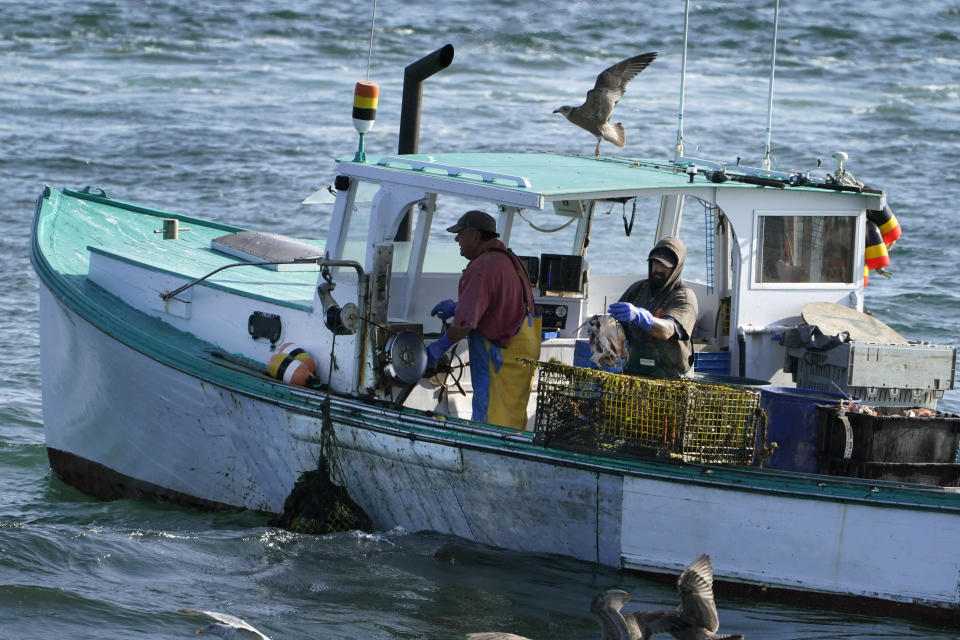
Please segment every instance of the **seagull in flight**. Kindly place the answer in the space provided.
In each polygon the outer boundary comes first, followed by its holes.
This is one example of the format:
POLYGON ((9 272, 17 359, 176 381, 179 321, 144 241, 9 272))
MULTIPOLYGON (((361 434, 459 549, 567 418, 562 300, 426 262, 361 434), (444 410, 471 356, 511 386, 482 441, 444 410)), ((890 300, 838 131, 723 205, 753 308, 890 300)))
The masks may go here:
POLYGON ((270 638, 240 618, 220 612, 185 609, 178 610, 180 614, 197 616, 204 615, 218 621, 196 629, 197 634, 209 633, 230 640, 270 640, 270 638))
POLYGON ((562 106, 553 112, 561 114, 574 124, 588 131, 598 139, 594 155, 598 157, 601 140, 607 140, 619 148, 625 147, 625 134, 622 124, 608 122, 613 110, 625 91, 627 83, 647 67, 657 57, 657 52, 648 52, 620 61, 598 74, 594 88, 587 92, 585 102, 579 106, 562 106))
POLYGON ((691 563, 682 573, 677 582, 677 586, 681 601, 677 610, 644 611, 622 614, 628 625, 635 624, 641 629, 646 628, 649 635, 660 633, 669 633, 678 640, 744 640, 742 635, 718 635, 719 621, 713 593, 713 572, 709 555, 703 554, 691 563))

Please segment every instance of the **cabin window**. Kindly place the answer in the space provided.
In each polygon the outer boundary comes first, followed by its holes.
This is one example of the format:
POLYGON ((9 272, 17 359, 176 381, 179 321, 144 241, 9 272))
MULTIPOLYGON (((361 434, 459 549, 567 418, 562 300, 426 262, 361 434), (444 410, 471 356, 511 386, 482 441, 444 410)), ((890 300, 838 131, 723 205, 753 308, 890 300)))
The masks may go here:
POLYGON ((543 211, 523 210, 512 216, 512 220, 493 203, 441 193, 437 198, 423 271, 437 273, 460 273, 466 266, 468 261, 460 255, 454 234, 445 230, 454 225, 463 214, 470 210, 482 210, 497 219, 502 241, 518 255, 539 257, 541 253, 570 253, 574 248, 578 218, 571 214, 558 213, 551 208, 543 211))
POLYGON ((757 255, 754 281, 758 284, 805 283, 824 284, 854 284, 855 262, 857 258, 856 231, 857 216, 789 215, 758 215, 757 220, 757 255))
POLYGON ((363 264, 365 260, 372 201, 380 186, 372 183, 359 182, 352 209, 346 219, 346 234, 343 239, 343 248, 341 258, 345 260, 353 260, 363 264))

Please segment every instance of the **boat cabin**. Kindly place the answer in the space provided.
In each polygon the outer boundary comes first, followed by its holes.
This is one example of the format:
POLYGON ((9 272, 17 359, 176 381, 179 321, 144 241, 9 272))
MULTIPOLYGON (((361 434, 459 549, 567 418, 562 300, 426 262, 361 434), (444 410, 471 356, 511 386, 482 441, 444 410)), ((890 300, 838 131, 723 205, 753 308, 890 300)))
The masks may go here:
MULTIPOLYGON (((660 237, 679 236, 689 250, 682 278, 697 294, 700 311, 694 334, 697 351, 710 355, 710 372, 792 386, 791 374, 785 371, 786 350, 778 340, 783 331, 801 322, 801 309, 812 300, 863 310, 865 211, 883 206, 881 191, 829 189, 824 185, 792 186, 785 175, 748 180, 751 173, 691 159, 669 162, 532 153, 528 154, 460 154, 383 157, 363 162, 341 162, 326 251, 332 259, 357 261, 370 276, 372 303, 381 327, 410 328, 430 340, 442 331, 441 322, 429 314, 438 301, 457 297, 458 280, 466 263, 447 228, 469 209, 480 209, 496 217, 501 240, 525 261, 532 281, 537 311, 543 318, 543 360, 553 358, 573 365, 584 323, 594 314, 603 314, 631 283, 647 277, 647 254, 660 237)), ((339 269, 333 280, 345 288, 357 280, 350 269, 339 269)), ((373 370, 367 370, 359 387, 384 388, 373 370)), ((429 402, 413 393, 408 402, 427 409, 429 402)), ((457 412, 469 418, 469 401, 457 412)))

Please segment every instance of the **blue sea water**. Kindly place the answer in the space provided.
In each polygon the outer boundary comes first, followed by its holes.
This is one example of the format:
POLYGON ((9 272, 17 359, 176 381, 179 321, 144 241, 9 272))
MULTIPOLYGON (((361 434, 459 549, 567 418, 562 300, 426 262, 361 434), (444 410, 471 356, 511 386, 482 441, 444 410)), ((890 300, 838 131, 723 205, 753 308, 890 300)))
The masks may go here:
MULTIPOLYGON (((300 201, 333 178, 333 157, 353 155, 356 139, 351 120, 353 85, 366 78, 372 3, 126 0, 22 2, 0 0, 0 187, 0 252, 5 308, 0 324, 0 638, 187 638, 204 620, 176 612, 181 607, 222 611, 241 616, 274 638, 457 638, 470 631, 503 630, 541 639, 597 637, 588 599, 599 589, 616 586, 632 591, 637 606, 673 607, 673 587, 566 559, 483 549, 438 536, 397 531, 312 537, 272 529, 256 514, 209 514, 127 501, 105 503, 88 498, 52 477, 44 452, 38 359, 37 282, 27 259, 34 201, 44 184, 76 188, 96 184, 116 198, 305 238, 322 236, 327 221, 300 201), (447 544, 454 550, 438 560, 433 553, 447 544)), ((865 306, 906 337, 941 344, 960 343, 960 290, 954 285, 960 256, 960 180, 960 1, 840 3, 810 0, 781 6, 773 133, 774 166, 809 169, 839 149, 849 153, 848 169, 869 184, 884 188, 905 232, 892 253, 892 280, 872 276, 865 306)), ((629 88, 616 113, 627 131, 626 156, 669 158, 675 142, 682 44, 683 2, 379 1, 368 77, 381 85, 378 119, 366 142, 368 154, 396 151, 403 67, 448 42, 456 48, 454 64, 425 84, 420 151, 545 149, 589 154, 594 139, 551 113, 560 104, 578 103, 600 69, 631 54, 654 50, 660 56, 629 88)), ((773 1, 695 2, 691 14, 684 128, 688 153, 757 165, 765 142, 773 1)), ((722 630, 742 632, 751 638, 958 638, 957 630, 871 614, 793 607, 718 595, 722 630)), ((960 412, 956 391, 942 405, 960 412)))

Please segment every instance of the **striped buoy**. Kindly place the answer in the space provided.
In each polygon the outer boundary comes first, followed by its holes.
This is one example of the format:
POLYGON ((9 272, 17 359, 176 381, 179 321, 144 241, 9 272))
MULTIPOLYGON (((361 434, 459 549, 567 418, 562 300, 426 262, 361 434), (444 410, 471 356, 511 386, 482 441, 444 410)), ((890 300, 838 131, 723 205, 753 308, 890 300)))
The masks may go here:
POLYGON ((289 342, 280 345, 277 353, 283 353, 296 359, 303 363, 312 374, 316 374, 316 365, 314 360, 309 353, 295 343, 289 342))
POLYGON ((306 386, 311 382, 313 375, 305 363, 285 353, 278 352, 271 357, 268 363, 268 371, 271 377, 296 386, 306 386))
POLYGON ((888 249, 901 235, 901 228, 896 217, 888 206, 884 205, 882 209, 878 210, 867 210, 867 219, 877 225, 882 235, 883 242, 887 245, 888 249))
POLYGON ((886 266, 890 264, 889 256, 879 227, 869 219, 866 223, 865 260, 866 267, 871 270, 877 269, 886 266))
POLYGON ((863 285, 864 287, 868 286, 869 280, 869 269, 865 264, 863 274, 863 285))
POLYGON ((354 125, 357 131, 361 136, 371 129, 375 120, 378 101, 379 88, 376 83, 360 81, 356 83, 352 115, 354 125))

